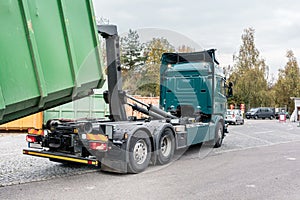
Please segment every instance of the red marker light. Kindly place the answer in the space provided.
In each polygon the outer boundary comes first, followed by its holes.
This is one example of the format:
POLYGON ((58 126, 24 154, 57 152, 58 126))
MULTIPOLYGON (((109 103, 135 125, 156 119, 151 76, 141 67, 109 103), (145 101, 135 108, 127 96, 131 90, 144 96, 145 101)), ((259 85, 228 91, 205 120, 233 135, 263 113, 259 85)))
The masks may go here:
POLYGON ((89 145, 90 149, 95 150, 106 151, 107 149, 107 143, 95 142, 90 142, 89 145))
POLYGON ((30 143, 34 143, 37 142, 37 138, 36 137, 31 135, 27 135, 26 137, 26 141, 30 143))

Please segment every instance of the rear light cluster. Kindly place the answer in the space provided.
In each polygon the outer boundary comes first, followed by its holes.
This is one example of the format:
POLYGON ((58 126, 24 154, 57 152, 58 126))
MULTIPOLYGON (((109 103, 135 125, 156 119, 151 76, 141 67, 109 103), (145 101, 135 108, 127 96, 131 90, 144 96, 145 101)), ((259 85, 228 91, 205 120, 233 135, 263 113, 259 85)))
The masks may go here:
POLYGON ((107 151, 107 143, 92 141, 94 142, 89 142, 89 146, 91 150, 94 150, 107 151))
POLYGON ((43 137, 44 133, 44 130, 40 129, 37 129, 29 128, 28 131, 29 134, 38 135, 42 135, 43 137))
POLYGON ((30 143, 35 143, 40 141, 38 137, 39 136, 33 135, 27 135, 26 137, 26 141, 30 143))

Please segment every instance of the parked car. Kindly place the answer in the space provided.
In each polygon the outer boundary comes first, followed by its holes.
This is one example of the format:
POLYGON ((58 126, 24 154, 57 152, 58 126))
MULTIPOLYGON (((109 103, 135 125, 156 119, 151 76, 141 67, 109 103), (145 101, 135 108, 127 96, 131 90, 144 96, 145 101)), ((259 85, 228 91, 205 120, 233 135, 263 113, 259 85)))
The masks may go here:
POLYGON ((252 118, 255 119, 259 119, 259 118, 263 119, 267 118, 271 119, 271 120, 275 118, 275 113, 273 109, 272 108, 264 107, 260 107, 258 108, 254 108, 250 109, 250 111, 246 113, 246 118, 248 119, 252 118))
POLYGON ((225 120, 226 123, 231 124, 244 124, 244 118, 243 118, 241 110, 235 109, 228 109, 227 112, 225 120))
POLYGON ((286 115, 286 119, 289 119, 290 117, 289 113, 287 112, 276 112, 275 114, 275 118, 278 119, 279 119, 279 116, 282 115, 286 115))

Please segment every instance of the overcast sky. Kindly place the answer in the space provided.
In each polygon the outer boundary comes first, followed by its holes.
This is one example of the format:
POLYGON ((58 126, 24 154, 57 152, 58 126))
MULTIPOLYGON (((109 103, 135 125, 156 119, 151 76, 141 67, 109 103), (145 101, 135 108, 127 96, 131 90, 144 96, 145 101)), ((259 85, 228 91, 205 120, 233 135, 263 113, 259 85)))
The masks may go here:
POLYGON ((95 13, 97 17, 109 19, 109 23, 117 25, 120 34, 127 32, 130 29, 138 30, 142 40, 149 40, 153 37, 165 37, 177 48, 181 43, 191 45, 197 50, 214 48, 218 50, 218 59, 222 66, 232 64, 232 60, 233 54, 237 53, 241 44, 241 36, 244 29, 251 27, 255 29, 255 43, 257 48, 260 52, 261 57, 265 59, 267 64, 270 68, 270 72, 276 75, 279 67, 283 68, 287 61, 286 56, 286 51, 292 49, 299 63, 300 55, 300 1, 292 0, 274 0, 270 1, 256 0, 214 0, 216 1, 189 0, 94 0, 95 13))

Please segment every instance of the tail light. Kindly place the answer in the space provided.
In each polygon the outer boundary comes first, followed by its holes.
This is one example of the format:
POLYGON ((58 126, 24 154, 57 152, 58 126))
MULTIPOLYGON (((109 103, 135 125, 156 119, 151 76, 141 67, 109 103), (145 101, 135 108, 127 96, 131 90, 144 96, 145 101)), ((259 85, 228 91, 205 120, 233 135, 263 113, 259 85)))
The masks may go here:
POLYGON ((107 151, 107 143, 97 142, 90 142, 89 145, 90 149, 94 150, 107 151))
POLYGON ((26 141, 30 143, 34 143, 39 141, 38 140, 36 136, 32 135, 27 135, 26 137, 26 141))
POLYGON ((45 131, 41 129, 39 129, 29 128, 28 131, 29 134, 38 135, 42 135, 43 136, 45 131))

